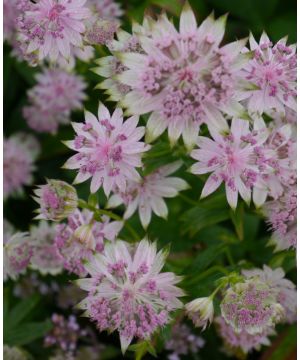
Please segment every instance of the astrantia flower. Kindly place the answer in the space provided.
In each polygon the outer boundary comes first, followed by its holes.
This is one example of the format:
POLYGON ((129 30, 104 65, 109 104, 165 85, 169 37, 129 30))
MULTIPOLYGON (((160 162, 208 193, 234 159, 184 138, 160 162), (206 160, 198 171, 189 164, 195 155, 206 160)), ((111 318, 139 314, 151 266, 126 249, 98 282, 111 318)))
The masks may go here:
POLYGON ((215 319, 217 331, 221 338, 223 339, 225 351, 228 355, 232 356, 237 356, 242 353, 244 355, 249 353, 255 350, 259 351, 262 346, 267 346, 272 345, 268 337, 276 334, 274 330, 270 328, 267 329, 261 333, 257 334, 250 334, 244 330, 240 332, 236 332, 232 326, 226 323, 226 321, 220 316, 215 319))
POLYGON ((257 269, 243 270, 242 274, 248 278, 255 277, 259 277, 260 280, 268 284, 274 290, 277 295, 277 300, 283 307, 285 311, 285 316, 284 321, 291 323, 296 321, 297 317, 297 294, 295 286, 292 282, 285 277, 285 273, 282 268, 272 269, 265 264, 262 269, 257 269))
POLYGON ((203 338, 192 333, 191 329, 186 325, 182 323, 177 323, 172 326, 171 334, 171 338, 165 342, 165 349, 172 352, 168 357, 169 360, 180 360, 180 356, 185 356, 189 354, 198 354, 199 349, 203 348, 205 342, 203 338))
POLYGON ((284 316, 284 310, 277 299, 277 295, 271 287, 267 283, 263 282, 256 278, 250 278, 242 282, 234 284, 226 290, 220 306, 222 315, 226 322, 232 326, 236 332, 245 331, 250 334, 253 335, 262 333, 269 328, 273 328, 284 316))
POLYGON ((144 127, 137 127, 138 121, 138 117, 134 116, 123 122, 123 114, 121 109, 116 109, 111 116, 107 108, 103 105, 99 103, 98 114, 98 119, 90 112, 85 112, 85 123, 72 123, 77 135, 74 140, 65 142, 68 147, 78 152, 67 161, 64 167, 70 169, 80 169, 74 183, 80 183, 92 177, 90 190, 93 194, 102 186, 107 197, 113 188, 126 189, 126 183, 128 180, 139 181, 140 176, 135 167, 142 167, 141 157, 143 152, 148 150, 150 147, 140 140, 144 134, 144 127))
POLYGON ((15 193, 20 193, 24 185, 30 185, 33 179, 32 174, 35 168, 34 165, 34 161, 39 151, 37 143, 33 136, 26 137, 20 136, 17 134, 5 139, 4 137, 3 146, 3 190, 5 198, 15 193), (30 142, 33 145, 32 150, 29 146, 30 142))
POLYGON ((87 0, 86 4, 91 10, 98 18, 114 20, 119 18, 124 13, 121 9, 120 4, 113 0, 87 0))
POLYGON ((250 48, 255 54, 253 59, 249 61, 243 69, 242 74, 245 79, 255 84, 258 89, 245 92, 243 98, 247 98, 247 106, 250 112, 255 112, 262 113, 274 109, 280 112, 284 112, 286 106, 296 111, 296 69, 297 65, 296 50, 296 45, 286 45, 286 38, 280 40, 274 46, 266 34, 263 33, 258 44, 252 35, 250 35, 250 48))
POLYGON ((18 15, 18 9, 17 4, 18 0, 4 0, 3 3, 3 35, 4 39, 8 41, 9 43, 13 43, 15 41, 16 31, 16 18, 18 15))
POLYGON ((130 182, 127 187, 127 191, 120 191, 110 197, 107 207, 114 207, 124 203, 127 209, 124 214, 124 218, 127 219, 138 209, 141 221, 144 228, 147 228, 151 220, 151 215, 152 211, 158 216, 166 218, 168 214, 168 209, 163 199, 164 197, 169 198, 177 196, 179 191, 187 189, 188 185, 184 180, 177 177, 170 177, 167 176, 178 170, 182 163, 180 160, 173 163, 163 166, 146 176, 139 182, 130 182))
MULTIPOLYGON (((221 134, 212 126, 208 126, 213 140, 207 137, 199 137, 197 141, 198 149, 191 151, 191 157, 199 161, 191 166, 191 172, 195 174, 202 174, 211 173, 201 193, 202 198, 214 192, 224 181, 225 185, 227 201, 232 208, 236 208, 238 199, 238 193, 248 204, 251 199, 251 191, 258 178, 259 172, 255 160, 256 154, 260 149, 267 136, 266 132, 261 129, 259 132, 255 130, 250 131, 249 126, 249 122, 245 120, 233 119, 231 125, 231 129, 225 133, 221 134)), ((223 117, 219 120, 225 121, 223 117)))
POLYGON ((4 345, 3 348, 3 359, 8 360, 27 360, 28 358, 28 352, 27 354, 24 350, 17 348, 19 347, 11 347, 7 345, 4 345))
MULTIPOLYGON (((296 139, 292 136, 293 128, 291 124, 287 124, 277 127, 272 124, 268 129, 269 134, 263 146, 255 149, 257 158, 256 162, 259 169, 259 176, 255 184, 253 194, 253 201, 257 207, 261 206, 265 201, 268 195, 277 200, 286 190, 284 189, 293 185, 296 181, 296 139)), ((263 123, 263 131, 266 129, 263 123)))
POLYGON ((213 299, 209 297, 202 297, 204 298, 199 298, 192 301, 186 304, 185 306, 187 313, 188 316, 193 322, 196 327, 201 327, 204 331, 207 326, 208 322, 210 325, 213 319, 214 313, 213 299))
POLYGON ((103 19, 99 19, 94 23, 87 29, 86 36, 86 40, 89 44, 96 45, 108 45, 113 39, 116 32, 118 28, 118 25, 116 21, 103 19))
POLYGON ((167 128, 171 143, 175 143, 181 134, 187 147, 192 148, 199 132, 200 125, 204 122, 209 122, 207 115, 211 109, 216 109, 234 112, 236 107, 240 108, 235 100, 235 92, 239 86, 238 71, 251 54, 240 54, 241 49, 245 46, 245 40, 237 41, 220 48, 225 29, 226 15, 215 20, 211 14, 198 29, 194 13, 186 2, 180 17, 179 32, 164 14, 157 21, 151 20, 151 36, 138 35, 144 53, 118 53, 117 55, 126 70, 116 77, 122 84, 129 86, 131 90, 120 103, 132 114, 139 114, 152 113, 147 123, 147 137, 150 142, 155 139, 167 128))
POLYGON ((3 239, 3 277, 5 281, 9 278, 16 280, 20 274, 24 274, 30 262, 30 260, 33 254, 32 246, 30 245, 29 240, 28 233, 22 233, 18 232, 13 235, 7 234, 3 239))
POLYGON ((82 36, 85 30, 84 20, 91 16, 89 9, 85 6, 86 0, 41 0, 36 3, 30 2, 30 7, 20 14, 18 20, 19 40, 22 44, 24 48, 24 55, 35 53, 39 62, 48 57, 52 61, 56 61, 61 57, 68 60, 71 55, 71 51, 73 47, 83 47, 82 36))
POLYGON ((87 332, 86 330, 80 328, 75 316, 71 315, 66 319, 63 315, 59 315, 55 313, 51 317, 53 328, 45 337, 44 342, 46 347, 52 346, 56 346, 58 347, 67 353, 74 353, 77 347, 77 343, 80 337, 86 336, 87 332))
POLYGON ((94 213, 88 210, 79 211, 77 209, 73 214, 69 216, 67 224, 59 224, 56 229, 56 233, 55 242, 64 260, 64 267, 69 271, 75 273, 80 276, 85 276, 86 272, 83 265, 83 261, 91 258, 93 251, 102 252, 104 248, 104 239, 114 241, 124 224, 120 221, 109 222, 109 218, 106 216, 102 216, 102 222, 96 221, 93 219, 94 213))
POLYGON ((122 352, 124 353, 134 337, 147 340, 156 330, 169 322, 171 311, 182 307, 182 303, 177 298, 184 295, 182 290, 175 286, 181 279, 172 273, 160 273, 167 255, 166 251, 157 252, 156 245, 144 239, 135 248, 123 241, 106 244, 103 254, 96 254, 85 266, 91 277, 84 279, 77 280, 77 284, 84 290, 89 291, 88 295, 79 305, 92 320, 96 322, 97 326, 100 331, 106 330, 110 331, 119 330, 122 352))
POLYGON ((43 219, 55 221, 59 221, 66 218, 76 210, 78 200, 76 191, 74 187, 63 181, 51 179, 48 179, 46 185, 40 185, 34 192, 34 198, 39 204, 41 208, 36 211, 40 214, 35 219, 43 219))
POLYGON ((37 226, 32 226, 30 230, 29 240, 32 246, 33 250, 33 255, 31 259, 30 264, 31 268, 39 271, 43 275, 47 274, 56 275, 62 271, 63 267, 63 260, 59 253, 57 248, 54 242, 55 234, 55 225, 49 224, 45 221, 41 221, 37 226))
POLYGON ((84 92, 86 85, 81 77, 67 72, 58 68, 48 69, 45 68, 42 73, 36 75, 37 84, 27 92, 30 105, 23 108, 23 115, 30 127, 35 130, 41 132, 47 132, 56 133, 57 129, 60 124, 68 124, 70 120, 71 111, 82 108, 82 103, 86 96, 84 92))
POLYGON ((282 195, 276 200, 272 201, 267 201, 263 207, 263 211, 267 218, 267 222, 270 226, 273 232, 272 238, 270 243, 275 246, 275 250, 278 251, 285 250, 291 248, 296 249, 297 245, 297 190, 295 186, 289 188, 285 188, 282 195))

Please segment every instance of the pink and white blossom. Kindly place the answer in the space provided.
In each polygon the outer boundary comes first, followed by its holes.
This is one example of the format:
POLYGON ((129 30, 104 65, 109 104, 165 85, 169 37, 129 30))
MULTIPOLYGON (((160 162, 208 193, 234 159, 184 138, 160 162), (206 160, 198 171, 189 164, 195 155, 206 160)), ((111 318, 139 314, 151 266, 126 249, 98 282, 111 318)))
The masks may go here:
POLYGON ((63 268, 63 260, 54 242, 55 234, 55 224, 50 224, 45 221, 41 221, 37 226, 33 226, 30 228, 29 241, 32 247, 33 253, 30 262, 30 267, 35 270, 37 270, 43 275, 49 274, 54 276, 62 272, 63 268))
POLYGON ((226 323, 226 322, 222 316, 218 316, 215 320, 217 331, 219 335, 222 339, 224 343, 224 352, 230 356, 238 356, 242 353, 244 355, 250 353, 255 350, 259 351, 262 346, 270 346, 271 342, 268 336, 276 335, 275 331, 271 328, 268 328, 261 333, 257 334, 250 334, 244 330, 237 332, 235 330, 231 325, 226 323))
POLYGON ((73 214, 69 216, 66 224, 61 224, 57 225, 56 230, 55 242, 64 261, 64 267, 70 272, 72 272, 80 276, 86 276, 86 271, 84 267, 84 261, 90 260, 94 251, 98 252, 102 252, 104 248, 104 240, 114 241, 124 225, 121 221, 116 221, 110 222, 108 216, 103 216, 101 221, 94 221, 94 213, 86 209, 82 211, 76 210, 73 214), (82 227, 88 227, 84 237, 80 237, 82 227))
POLYGON ((171 144, 175 144, 181 135, 187 148, 191 149, 195 143, 202 123, 209 123, 208 115, 211 109, 224 111, 233 114, 242 114, 244 111, 242 107, 236 100, 237 89, 242 86, 238 74, 241 67, 251 57, 251 53, 243 54, 241 52, 247 40, 237 41, 224 46, 220 46, 225 31, 226 15, 215 20, 212 14, 198 28, 194 13, 186 1, 180 17, 179 31, 175 28, 173 23, 164 14, 159 17, 157 21, 151 19, 151 36, 137 34, 143 53, 135 53, 121 52, 116 54, 125 68, 123 72, 115 77, 123 84, 130 87, 129 91, 120 102, 121 106, 126 108, 132 114, 142 114, 151 113, 150 117, 147 122, 147 141, 153 141, 167 129, 171 144))
POLYGON ((18 5, 17 7, 18 0, 4 0, 3 3, 3 34, 4 40, 8 41, 11 45, 16 39, 16 18, 18 15, 18 5))
POLYGON ((115 20, 122 16, 123 12, 120 6, 120 4, 113 0, 87 0, 86 4, 95 16, 98 18, 113 20, 115 20))
MULTIPOLYGON (((210 133, 213 139, 202 136, 198 137, 197 144, 198 148, 191 152, 191 157, 197 161, 191 168, 191 172, 198 175, 211 173, 206 182, 201 194, 201 199, 213 193, 224 181, 227 200, 230 206, 234 209, 236 208, 238 199, 238 194, 249 204, 251 200, 251 193, 259 175, 259 170, 256 161, 257 154, 267 137, 267 133, 261 129, 257 131, 254 124, 254 129, 250 130, 249 121, 238 119, 233 119, 231 123, 231 128, 224 133, 220 133, 217 128, 213 126, 209 126, 210 133)), ((221 117, 221 121, 225 122, 225 118, 221 117)))
POLYGON ((277 298, 278 302, 282 305, 285 311, 285 315, 282 321, 290 323, 296 322, 297 318, 297 295, 296 288, 293 282, 286 278, 285 277, 285 271, 281 268, 272 269, 265 264, 262 269, 257 269, 243 270, 242 273, 246 278, 257 277, 262 281, 268 284, 275 291, 277 298))
POLYGON ((23 107, 23 115, 29 127, 40 132, 49 132, 54 134, 57 132, 58 126, 68 124, 70 121, 71 112, 82 108, 83 102, 86 98, 86 94, 84 92, 87 86, 82 77, 58 68, 54 68, 50 69, 44 68, 42 72, 36 75, 37 84, 27 92, 27 94, 30 105, 23 107))
MULTIPOLYGON (((29 2, 25 3, 25 9, 21 13, 18 19, 19 40, 22 45, 25 55, 35 54, 37 62, 41 62, 44 58, 49 58, 51 62, 55 62, 62 58, 69 60, 71 56, 72 48, 76 47, 80 49, 83 45, 83 35, 85 31, 84 20, 89 18, 91 14, 90 10, 85 6, 86 0, 41 0, 36 3, 29 2)), ((22 6, 25 1, 20 1, 20 6, 22 6)))
POLYGON ((33 136, 21 133, 17 133, 3 140, 3 190, 5 198, 14 194, 21 193, 25 185, 31 185, 33 181, 32 173, 35 169, 34 162, 40 151, 38 142, 33 136))
POLYGON ((168 208, 163 198, 171 198, 178 195, 179 191, 186 190, 189 186, 186 181, 178 177, 168 176, 170 175, 181 167, 182 163, 181 161, 176 161, 176 162, 163 166, 148 175, 144 176, 139 182, 130 182, 127 187, 126 191, 118 191, 109 198, 107 207, 115 207, 123 203, 125 204, 126 210, 124 214, 124 218, 127 219, 132 216, 134 212, 138 209, 140 219, 144 228, 147 228, 151 220, 151 213, 154 212, 158 217, 166 218, 168 214, 168 208))
POLYGON ((203 298, 198 298, 186 304, 185 307, 188 316, 193 322, 195 326, 195 327, 199 327, 203 330, 205 330, 209 322, 209 324, 211 324, 213 320, 214 316, 214 311, 213 298, 211 297, 201 297, 203 298))
POLYGON ((250 50, 254 52, 254 58, 245 64, 241 73, 244 79, 253 83, 258 88, 246 91, 242 94, 240 99, 246 99, 246 106, 250 112, 256 112, 260 114, 271 110, 275 110, 280 113, 284 112, 286 107, 296 111, 296 68, 297 64, 296 51, 296 45, 286 45, 287 37, 280 40, 274 45, 265 33, 263 33, 258 44, 251 33, 250 36, 250 50))
POLYGON ((138 123, 138 116, 133 116, 124 121, 122 110, 117 108, 111 116, 106 107, 100 103, 98 110, 98 118, 88 111, 85 112, 85 123, 72 123, 76 136, 74 140, 64 142, 68 147, 78 152, 65 163, 64 167, 68 169, 79 169, 78 174, 74 181, 75 184, 83 182, 92 177, 90 189, 93 194, 102 186, 105 193, 108 197, 112 189, 126 189, 127 181, 139 181, 140 176, 136 169, 142 166, 141 158, 143 153, 149 149, 149 146, 144 143, 141 139, 144 135, 144 127, 137 127, 138 123))
POLYGON ((271 200, 266 202, 263 208, 263 211, 267 218, 267 222, 273 232, 270 244, 275 245, 275 250, 278 251, 285 250, 291 248, 296 249, 297 245, 297 194, 296 185, 289 188, 285 188, 283 194, 276 200, 271 200))
POLYGON ((106 243, 103 254, 96 254, 84 265, 90 276, 84 279, 77 280, 78 286, 89 293, 79 306, 91 320, 95 321, 99 330, 112 332, 116 330, 119 332, 122 352, 124 353, 134 338, 147 339, 158 329, 170 321, 170 312, 182 307, 182 302, 177 298, 184 295, 183 291, 174 285, 182 279, 171 272, 160 273, 169 252, 162 250, 157 253, 156 244, 144 239, 135 246, 122 241, 114 243, 106 243))

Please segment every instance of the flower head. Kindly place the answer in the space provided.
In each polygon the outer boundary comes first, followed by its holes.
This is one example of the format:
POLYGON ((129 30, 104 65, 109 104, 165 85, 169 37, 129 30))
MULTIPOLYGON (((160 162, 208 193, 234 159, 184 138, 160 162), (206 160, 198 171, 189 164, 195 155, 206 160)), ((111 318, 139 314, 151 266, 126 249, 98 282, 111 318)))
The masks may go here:
POLYGON ((84 266, 91 277, 77 280, 77 284, 84 290, 88 291, 88 295, 79 305, 96 324, 100 331, 106 330, 110 331, 119 330, 122 351, 125 352, 134 337, 146 339, 158 328, 163 326, 170 321, 169 313, 173 310, 180 308, 183 304, 177 298, 184 295, 182 290, 175 286, 181 279, 172 273, 160 273, 167 255, 165 251, 156 252, 156 244, 143 239, 135 248, 127 243, 119 240, 115 243, 106 243, 103 254, 95 254, 84 266))
POLYGON ((8 229, 8 233, 4 234, 3 243, 3 277, 5 281, 9 278, 16 280, 20 274, 24 274, 30 262, 31 258, 33 254, 33 250, 31 245, 29 241, 28 233, 22 233, 18 232, 13 235, 10 233, 11 229, 8 229))
POLYGON ((33 182, 32 173, 34 169, 34 161, 39 152, 39 145, 33 136, 29 135, 23 137, 23 133, 18 133, 8 138, 4 138, 3 145, 3 187, 4 197, 7 197, 15 193, 21 193, 24 185, 29 185, 33 182))
POLYGON ((142 166, 141 157, 143 152, 147 151, 149 147, 144 142, 140 141, 144 134, 144 127, 137 127, 138 121, 138 117, 134 116, 123 122, 123 115, 121 109, 116 109, 111 116, 108 110, 104 105, 100 104, 98 111, 98 119, 90 112, 85 112, 85 123, 72 123, 77 135, 74 140, 65 142, 68 147, 78 152, 67 161, 64 167, 70 169, 80 169, 74 183, 80 183, 92 177, 90 190, 93 194, 102 186, 107 197, 113 188, 126 189, 126 183, 128 180, 139 181, 140 177, 135 168, 142 166))
POLYGON ((163 166, 146 176, 139 182, 130 182, 127 187, 126 191, 119 191, 110 197, 107 207, 113 207, 123 203, 125 204, 127 208, 124 214, 125 219, 129 218, 136 210, 138 207, 139 214, 143 227, 147 228, 151 220, 151 213, 152 211, 158 216, 166 218, 168 214, 168 209, 163 198, 165 197, 169 198, 177 196, 178 192, 188 188, 188 184, 183 180, 177 177, 173 177, 167 176, 178 170, 182 164, 180 160, 173 163, 163 166))
POLYGON ((59 221, 64 219, 74 212, 77 207, 78 200, 76 191, 74 187, 63 181, 51 179, 48 179, 46 185, 40 185, 34 192, 34 198, 39 204, 41 208, 36 211, 40 214, 35 219, 43 219, 55 221, 59 221))
POLYGON ((197 163, 193 164, 190 171, 195 174, 202 174, 211 173, 202 191, 201 197, 205 197, 213 192, 224 182, 225 186, 227 201, 232 208, 236 208, 238 199, 238 193, 248 203, 250 202, 252 189, 257 180, 259 173, 255 160, 257 156, 256 154, 260 149, 262 144, 266 138, 265 131, 250 131, 248 121, 239 119, 233 119, 231 125, 231 130, 224 134, 220 134, 214 127, 209 127, 213 140, 206 137, 199 137, 197 141, 198 149, 191 151, 191 157, 197 160, 197 163))
POLYGON ((86 210, 81 211, 77 210, 72 214, 68 218, 67 224, 59 224, 56 228, 55 242, 64 261, 64 267, 69 271, 75 273, 80 276, 86 276, 86 271, 82 262, 91 258, 93 251, 102 252, 104 248, 104 240, 114 241, 123 226, 123 223, 119 221, 110 222, 108 217, 104 216, 102 218, 102 222, 93 220, 93 212, 86 210))
POLYGON ((16 17, 18 13, 18 5, 17 7, 18 0, 4 0, 3 3, 3 35, 4 39, 8 41, 11 45, 15 40, 16 34, 16 17))
MULTIPOLYGON (((85 30, 84 20, 91 16, 89 9, 85 6, 86 0, 41 0, 36 3, 33 3, 26 0, 27 4, 25 9, 21 13, 18 19, 19 40, 23 47, 25 56, 33 53, 35 62, 40 62, 47 57, 52 61, 56 61, 60 58, 69 59, 71 55, 72 48, 77 47, 79 48, 83 46, 82 36, 85 30)), ((20 2, 24 4, 24 0, 20 2)))
POLYGON ((45 337, 44 342, 46 347, 52 346, 56 346, 63 350, 64 352, 73 354, 77 347, 77 343, 80 337, 87 334, 86 330, 80 328, 75 316, 71 315, 66 319, 63 315, 59 315, 55 313, 51 317, 53 328, 45 337))
POLYGON ((277 295, 271 287, 266 283, 254 277, 254 278, 245 279, 245 281, 234 284, 225 291, 224 297, 221 303, 221 313, 227 324, 230 324, 234 329, 237 332, 245 331, 250 334, 253 335, 261 333, 267 329, 272 328, 283 318, 284 310, 277 299, 277 295))
POLYGON ((152 113, 147 123, 147 138, 150 142, 163 133, 167 128, 171 144, 175 143, 181 135, 187 147, 192 148, 199 132, 200 126, 203 122, 209 122, 208 115, 211 109, 233 112, 236 104, 235 93, 239 83, 238 72, 244 61, 248 61, 250 54, 240 54, 241 49, 245 46, 245 39, 220 47, 225 29, 226 15, 215 20, 211 14, 198 29, 195 16, 187 2, 180 16, 179 32, 164 14, 156 21, 151 18, 151 35, 138 34, 140 45, 142 49, 142 53, 130 52, 121 52, 117 54, 125 70, 115 78, 123 84, 130 87, 129 91, 120 102, 131 114, 139 114, 152 113))
POLYGON ((212 323, 214 315, 214 311, 213 300, 211 297, 202 297, 204 298, 200 298, 193 300, 193 301, 186 304, 185 306, 188 316, 193 322, 196 327, 201 327, 204 331, 207 326, 208 323, 212 323))
POLYGON ((29 241, 32 246, 33 251, 33 255, 31 259, 30 264, 31 268, 39 271, 43 275, 47 274, 56 275, 61 272, 63 268, 63 264, 62 259, 54 242, 55 234, 55 225, 42 221, 36 226, 32 226, 30 230, 29 241))
POLYGON ((199 349, 204 347, 205 342, 203 338, 192 333, 191 329, 183 323, 177 323, 172 326, 171 337, 170 339, 166 341, 165 345, 165 349, 172 352, 168 357, 168 360, 180 360, 181 355, 185 356, 189 354, 194 354, 198 353, 199 349))
POLYGON ((60 124, 67 124, 70 120, 70 115, 73 110, 82 108, 82 102, 86 97, 84 90, 87 86, 81 77, 67 72, 58 68, 48 69, 45 68, 42 73, 36 75, 37 84, 31 89, 27 93, 30 105, 23 108, 23 115, 30 127, 35 130, 41 132, 47 132, 56 133, 57 129, 60 124))
POLYGON ((224 343, 225 350, 228 355, 238 356, 242 352, 243 355, 247 354, 255 350, 259 350, 263 346, 269 346, 271 343, 268 337, 276 334, 272 328, 268 328, 261 333, 257 334, 250 334, 244 330, 237 332, 235 330, 231 325, 226 323, 226 322, 222 316, 218 316, 215 320, 215 322, 219 336, 223 339, 224 343))
POLYGON ((250 36, 250 48, 255 54, 253 59, 246 63, 241 73, 244 78, 257 86, 257 89, 245 92, 243 97, 247 99, 247 106, 250 112, 255 112, 262 113, 274 109, 279 112, 284 112, 286 107, 290 108, 296 111, 296 71, 297 61, 295 52, 296 50, 296 45, 286 45, 287 38, 283 38, 273 45, 267 35, 263 32, 258 45, 251 33, 250 36))
POLYGON ((285 250, 291 248, 296 249, 297 245, 297 193, 296 186, 284 189, 284 193, 276 200, 271 200, 266 202, 263 208, 263 210, 267 218, 267 222, 273 232, 272 238, 269 244, 275 245, 275 250, 278 251, 285 250))
POLYGON ((123 14, 123 12, 120 7, 120 4, 113 0, 87 0, 87 5, 96 17, 104 19, 116 20, 117 19, 123 14))
POLYGON ((285 316, 283 320, 291 323, 296 321, 297 317, 297 294, 294 283, 286 278, 285 279, 285 274, 282 268, 272 269, 265 264, 262 269, 257 269, 243 270, 242 273, 246 278, 257 277, 262 281, 268 284, 274 291, 276 293, 278 302, 282 305, 285 311, 285 316))

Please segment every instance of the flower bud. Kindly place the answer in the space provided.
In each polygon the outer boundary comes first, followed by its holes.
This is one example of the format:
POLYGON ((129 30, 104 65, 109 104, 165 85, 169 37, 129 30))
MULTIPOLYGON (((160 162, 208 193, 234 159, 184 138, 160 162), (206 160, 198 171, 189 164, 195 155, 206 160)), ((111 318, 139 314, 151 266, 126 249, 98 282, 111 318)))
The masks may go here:
POLYGON ((82 225, 76 229, 74 233, 74 237, 81 243, 85 245, 86 248, 93 250, 95 250, 96 243, 95 238, 94 239, 92 228, 93 230, 93 224, 91 223, 87 224, 82 225))
POLYGON ((50 179, 51 180, 47 180, 47 184, 39 186, 34 192, 36 196, 33 198, 38 202, 41 208, 36 211, 40 214, 34 219, 42 219, 56 221, 60 221, 66 218, 75 211, 76 207, 77 209, 78 200, 76 191, 74 187, 63 181, 50 179))
POLYGON ((193 301, 186 304, 185 306, 187 313, 188 316, 193 322, 196 327, 202 327, 202 330, 205 330, 206 327, 208 322, 211 323, 213 319, 214 313, 214 309, 212 297, 202 297, 204 298, 200 298, 193 300, 193 301))

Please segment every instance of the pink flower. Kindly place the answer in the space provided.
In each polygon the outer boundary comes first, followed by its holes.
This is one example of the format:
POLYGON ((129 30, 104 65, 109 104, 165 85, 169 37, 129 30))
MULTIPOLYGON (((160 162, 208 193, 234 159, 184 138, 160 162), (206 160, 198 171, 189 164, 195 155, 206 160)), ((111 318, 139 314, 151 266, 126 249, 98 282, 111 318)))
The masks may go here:
POLYGON ((228 355, 239 356, 241 352, 246 355, 254 350, 260 350, 262 346, 270 346, 271 343, 268 337, 276 334, 274 330, 270 328, 268 328, 260 334, 250 334, 244 330, 240 332, 236 332, 232 326, 226 323, 226 321, 219 315, 215 320, 215 322, 218 334, 223 339, 224 343, 225 350, 228 355))
POLYGON ((59 253, 57 248, 54 242, 55 232, 55 225, 49 224, 45 221, 41 221, 37 226, 32 226, 30 230, 29 241, 32 247, 33 251, 33 255, 31 259, 30 264, 31 268, 39 271, 43 275, 50 274, 54 276, 62 272, 63 266, 62 258, 59 253))
POLYGON ((15 193, 21 193, 24 185, 31 185, 32 181, 33 181, 32 174, 35 168, 34 165, 34 161, 39 152, 39 145, 34 137, 30 135, 25 136, 21 132, 8 138, 4 138, 3 145, 3 190, 5 198, 15 193))
POLYGON ((5 282, 9 278, 16 280, 20 274, 24 274, 30 262, 33 252, 32 246, 30 245, 29 240, 28 233, 23 233, 19 232, 12 234, 12 228, 8 229, 6 225, 6 233, 4 233, 3 244, 3 277, 5 282))
POLYGON ((124 218, 127 219, 138 209, 141 221, 144 228, 147 228, 151 220, 151 212, 153 211, 157 216, 166 218, 168 214, 168 209, 163 198, 165 197, 169 198, 177 196, 179 191, 187 189, 188 185, 185 181, 177 177, 173 177, 167 176, 178 170, 182 164, 181 160, 161 167, 152 173, 146 176, 139 182, 130 182, 126 191, 120 191, 111 196, 108 202, 108 207, 114 207, 124 203, 126 206, 126 210, 124 214, 124 218))
POLYGON ((274 109, 279 112, 284 112, 286 107, 290 108, 296 111, 296 71, 297 61, 295 52, 296 50, 296 45, 286 45, 286 37, 277 42, 274 46, 265 33, 263 33, 258 44, 250 33, 250 48, 255 54, 254 58, 245 65, 241 73, 244 79, 253 83, 258 87, 254 90, 248 90, 243 94, 241 98, 247 99, 247 106, 250 112, 255 112, 262 113, 274 109))
POLYGON ((37 201, 41 208, 37 210, 38 216, 34 219, 42 219, 56 221, 60 221, 66 218, 76 210, 78 201, 77 194, 75 188, 67 183, 59 180, 49 179, 46 185, 40 185, 34 192, 34 200, 37 201))
MULTIPOLYGON (((268 195, 275 199, 276 199, 282 195, 285 188, 293 185, 296 180, 296 139, 294 138, 292 133, 293 129, 291 124, 287 124, 277 127, 271 124, 268 129, 268 136, 263 146, 256 152, 257 156, 257 164, 259 168, 259 178, 255 185, 253 193, 253 198, 254 202, 257 207, 261 206, 265 201, 268 195)), ((263 122, 262 126, 262 130, 265 131, 265 126, 263 122)))
POLYGON ((262 281, 268 284, 276 293, 278 302, 282 305, 285 311, 285 316, 283 320, 290 323, 296 322, 297 318, 297 294, 294 283, 286 278, 285 277, 285 271, 281 268, 272 269, 266 265, 264 265, 263 270, 259 269, 242 270, 242 274, 246 277, 249 278, 257 276, 262 281))
POLYGON ((23 115, 30 127, 35 130, 41 132, 47 132, 56 133, 57 129, 60 124, 68 124, 70 121, 70 116, 72 111, 82 108, 82 103, 86 96, 84 92, 86 85, 81 77, 57 68, 50 69, 44 68, 42 73, 36 75, 37 84, 27 92, 30 105, 23 108, 23 115))
POLYGON ((77 135, 74 140, 65 142, 68 147, 78 152, 67 161, 64 167, 68 169, 80 169, 74 183, 78 184, 92 177, 90 190, 93 194, 102 186, 107 197, 112 189, 117 188, 122 190, 126 189, 126 183, 128 180, 139 181, 140 176, 135 167, 142 167, 141 157, 143 152, 148 150, 150 147, 140 140, 144 134, 144 127, 137 127, 138 121, 138 117, 134 116, 123 122, 123 115, 121 109, 116 109, 112 116, 104 105, 99 104, 98 113, 98 119, 91 113, 86 111, 85 116, 85 124, 81 123, 72 123, 72 124, 77 135))
POLYGON ((89 260, 94 252, 92 251, 102 252, 104 248, 104 239, 114 241, 121 230, 123 225, 123 222, 117 221, 109 222, 109 218, 105 216, 102 217, 102 222, 96 221, 93 218, 93 212, 86 210, 82 211, 76 210, 73 214, 69 216, 67 224, 59 224, 56 229, 55 242, 64 260, 64 267, 69 271, 75 273, 80 276, 85 276, 86 272, 83 263, 84 260, 89 260), (89 232, 84 239, 77 236, 78 232, 83 226, 90 226, 89 232), (91 241, 87 241, 88 238, 91 241))
POLYGON ((275 245, 275 250, 278 251, 285 250, 291 248, 296 249, 297 245, 297 193, 296 186, 294 186, 289 188, 285 188, 282 195, 276 200, 267 201, 262 209, 267 217, 267 222, 270 226, 273 232, 272 238, 270 242, 273 245, 275 245))
POLYGON ((14 42, 16 37, 16 18, 18 15, 18 8, 17 4, 18 0, 4 0, 3 3, 3 35, 5 40, 7 40, 10 44, 14 42))
POLYGON ((90 9, 98 18, 114 20, 120 18, 118 17, 122 16, 123 12, 120 7, 120 4, 116 2, 113 0, 87 0, 87 5, 90 9))
POLYGON ((41 0, 36 3, 31 3, 25 11, 21 13, 18 19, 19 40, 23 44, 25 55, 35 53, 39 62, 49 57, 51 61, 56 61, 61 57, 68 60, 71 55, 72 47, 83 47, 82 37, 85 30, 84 20, 91 16, 89 9, 84 6, 87 0, 41 0))
POLYGON ((100 331, 110 331, 119 330, 122 352, 124 353, 134 337, 147 340, 157 329, 170 322, 170 312, 183 306, 177 298, 184 295, 181 289, 175 286, 181 279, 172 273, 160 273, 168 253, 163 250, 157 253, 156 244, 143 239, 137 246, 133 247, 127 243, 122 241, 106 244, 103 254, 96 254, 84 265, 91 277, 77 280, 77 285, 89 294, 79 305, 97 325, 100 331))
POLYGON ((277 323, 284 317, 284 309, 278 301, 277 294, 269 284, 253 276, 241 282, 231 285, 225 292, 220 306, 222 315, 227 324, 231 325, 237 333, 244 331, 252 335, 260 334, 270 328, 274 328, 277 323))
POLYGON ((203 122, 209 122, 207 115, 211 108, 225 111, 230 113, 243 112, 243 108, 235 100, 236 89, 241 86, 238 76, 239 70, 252 54, 240 54, 245 44, 245 39, 220 47, 225 30, 226 16, 223 16, 216 20, 210 15, 198 28, 194 14, 186 1, 180 17, 179 32, 164 14, 157 21, 151 20, 151 36, 138 34, 143 53, 135 53, 121 52, 116 54, 124 66, 129 69, 124 71, 116 77, 121 83, 130 87, 131 89, 120 102, 131 114, 143 114, 151 112, 147 125, 147 140, 152 141, 168 129, 169 139, 173 145, 181 135, 188 149, 192 148, 199 132, 200 126, 203 122))
MULTIPOLYGON (((251 199, 251 191, 258 178, 259 174, 255 159, 256 155, 267 136, 265 131, 249 130, 249 122, 245 120, 233 119, 231 123, 231 129, 221 135, 214 126, 209 126, 210 133, 213 138, 213 141, 207 137, 199 137, 197 143, 199 149, 191 151, 191 157, 199 161, 191 166, 191 172, 195 174, 201 174, 212 173, 206 182, 201 194, 202 198, 207 196, 216 190, 223 182, 225 183, 226 195, 229 205, 234 209, 236 208, 238 199, 238 193, 248 204, 251 199)), ((225 121, 222 117, 220 120, 225 121)))

